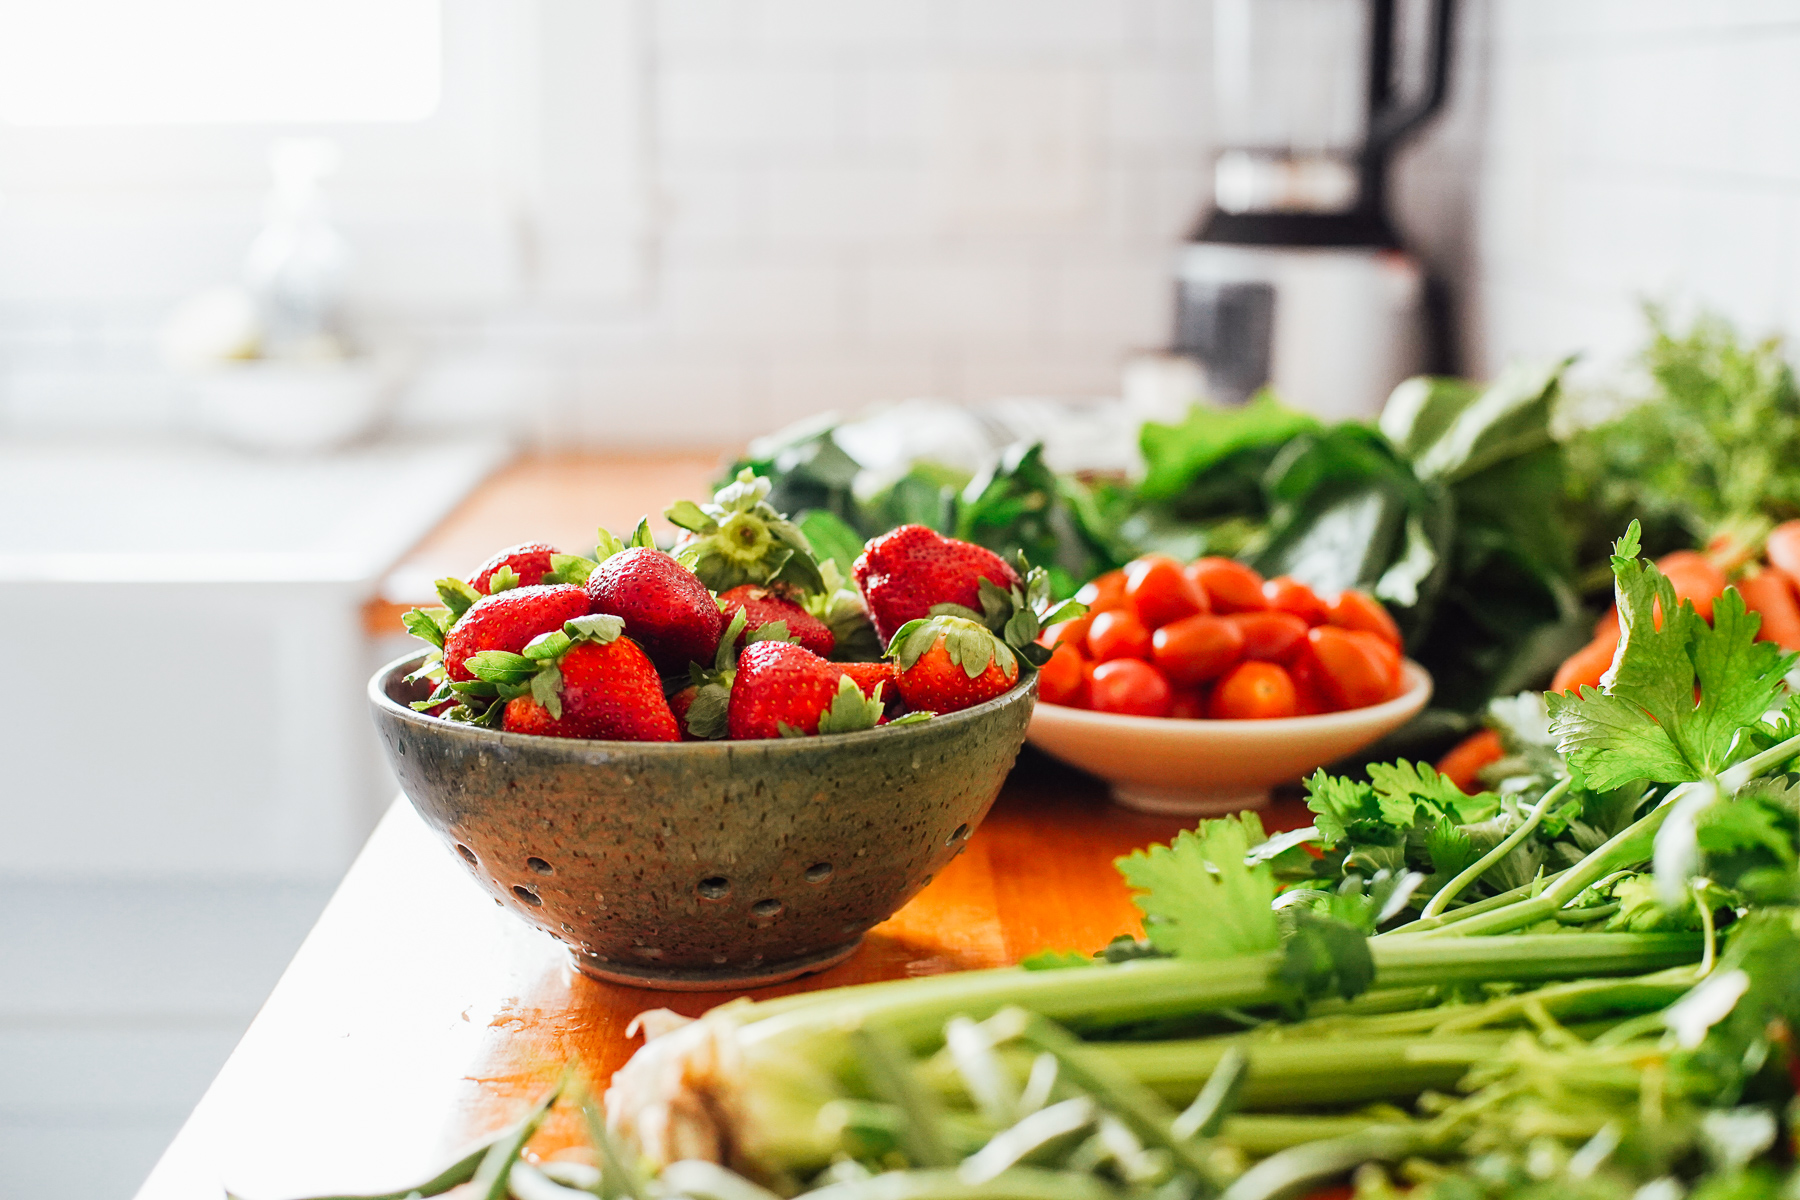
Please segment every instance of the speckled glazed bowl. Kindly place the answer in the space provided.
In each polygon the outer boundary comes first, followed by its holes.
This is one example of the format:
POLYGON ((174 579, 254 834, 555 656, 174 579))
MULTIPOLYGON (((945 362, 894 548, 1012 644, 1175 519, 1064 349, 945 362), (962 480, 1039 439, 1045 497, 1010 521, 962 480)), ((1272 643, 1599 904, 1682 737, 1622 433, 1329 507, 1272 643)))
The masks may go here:
POLYGON ((708 990, 767 984, 828 967, 851 954, 867 929, 897 911, 960 851, 992 803, 1024 740, 1035 698, 1035 677, 993 702, 914 725, 827 737, 735 742, 646 743, 548 738, 469 727, 415 713, 406 704, 426 694, 403 679, 421 660, 413 655, 380 669, 370 682, 370 701, 383 746, 408 798, 483 888, 525 920, 569 945, 579 969, 598 978, 663 989, 708 990))

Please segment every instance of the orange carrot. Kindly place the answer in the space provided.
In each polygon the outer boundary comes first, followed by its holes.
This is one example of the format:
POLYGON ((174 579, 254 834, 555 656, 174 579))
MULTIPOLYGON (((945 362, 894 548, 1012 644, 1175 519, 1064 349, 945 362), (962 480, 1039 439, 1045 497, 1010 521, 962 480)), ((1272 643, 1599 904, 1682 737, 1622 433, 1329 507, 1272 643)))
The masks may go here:
POLYGON ((1576 691, 1583 686, 1599 686, 1601 677, 1610 666, 1621 637, 1616 625, 1610 633, 1601 633, 1593 641, 1566 660, 1557 671, 1550 688, 1551 692, 1565 692, 1576 691))
POLYGON ((1491 729, 1484 729, 1469 736, 1448 751, 1436 764, 1437 773, 1451 780, 1462 792, 1473 794, 1484 789, 1479 776, 1480 770, 1504 756, 1504 750, 1499 735, 1491 729))
POLYGON ((1793 578, 1779 567, 1770 567, 1741 579, 1735 584, 1743 596, 1748 609, 1761 615, 1762 622, 1757 639, 1775 642, 1785 650, 1800 651, 1800 603, 1793 578))
POLYGON ((1673 586, 1677 601, 1692 601, 1697 612, 1702 618, 1710 621, 1713 601, 1724 589, 1726 583, 1723 573, 1704 555, 1696 551, 1683 550, 1671 553, 1658 560, 1657 565, 1673 586))
POLYGON ((1800 519, 1780 524, 1768 534, 1765 543, 1766 556, 1771 564, 1785 572, 1791 579, 1800 580, 1800 519))

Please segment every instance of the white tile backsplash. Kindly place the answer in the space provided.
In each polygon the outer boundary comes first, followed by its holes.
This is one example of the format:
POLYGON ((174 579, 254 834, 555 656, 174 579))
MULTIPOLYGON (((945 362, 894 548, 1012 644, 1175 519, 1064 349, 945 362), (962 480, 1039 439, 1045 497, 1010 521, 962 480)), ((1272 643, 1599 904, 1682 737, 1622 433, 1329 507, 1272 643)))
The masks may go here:
POLYGON ((1800 128, 1786 116, 1800 101, 1800 4, 1790 0, 1713 5, 1629 0, 1574 5, 1538 0, 1492 3, 1488 111, 1481 144, 1477 253, 1466 289, 1477 318, 1472 367, 1491 372, 1509 359, 1584 350, 1589 371, 1605 371, 1637 351, 1647 335, 1638 307, 1645 299, 1712 309, 1732 319, 1748 335, 1800 331, 1800 128))

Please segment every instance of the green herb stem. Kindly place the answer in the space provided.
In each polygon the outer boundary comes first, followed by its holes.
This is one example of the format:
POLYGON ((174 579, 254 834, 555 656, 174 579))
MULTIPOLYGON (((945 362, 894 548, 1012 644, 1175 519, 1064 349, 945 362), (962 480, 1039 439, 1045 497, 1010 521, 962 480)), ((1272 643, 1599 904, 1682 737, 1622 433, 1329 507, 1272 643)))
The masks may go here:
POLYGON ((1500 842, 1444 885, 1426 905, 1421 914, 1422 920, 1439 917, 1460 892, 1474 882, 1509 853, 1539 826, 1551 805, 1566 795, 1572 783, 1571 777, 1565 777, 1543 795, 1522 823, 1500 842))
MULTIPOLYGON (((749 1041, 786 1036, 807 1041, 824 1028, 876 1024, 914 1049, 935 1048, 947 1020, 956 1014, 980 1020, 1013 1005, 1079 1030, 1098 1030, 1144 1021, 1293 1002, 1300 997, 1274 977, 1284 960, 1280 951, 1209 961, 1144 959, 1113 966, 1044 971, 1004 968, 805 993, 740 1009, 749 1041)), ((1699 934, 1681 933, 1595 933, 1523 935, 1501 939, 1389 939, 1370 942, 1378 985, 1387 989, 1499 981, 1532 982, 1637 973, 1698 961, 1702 950, 1699 934)))

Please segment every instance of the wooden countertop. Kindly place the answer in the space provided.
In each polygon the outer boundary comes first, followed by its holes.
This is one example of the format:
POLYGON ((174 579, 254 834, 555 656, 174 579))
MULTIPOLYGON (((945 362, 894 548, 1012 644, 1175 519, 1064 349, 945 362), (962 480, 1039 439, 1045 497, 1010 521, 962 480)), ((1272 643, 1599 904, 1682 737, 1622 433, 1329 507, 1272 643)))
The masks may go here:
MULTIPOLYGON (((752 993, 662 993, 596 982, 574 972, 561 945, 492 904, 402 799, 389 811, 247 1034, 140 1192, 138 1200, 220 1200, 224 1186, 251 1200, 386 1190, 420 1181, 520 1114, 574 1056, 601 1085, 634 1048, 624 1031, 633 1014, 664 1006, 693 1016, 731 998, 1008 964, 1044 948, 1092 950, 1140 924, 1111 859, 1134 848, 1170 838, 1188 821, 1138 814, 1110 805, 1099 785, 1028 750, 986 822, 938 879, 891 919, 875 928, 851 959, 824 973, 752 993)), ((534 1153, 551 1154, 580 1136, 567 1121, 548 1125, 533 1144, 534 1153)), ((1305 823, 1304 809, 1279 800, 1267 823, 1283 829, 1305 823)))

